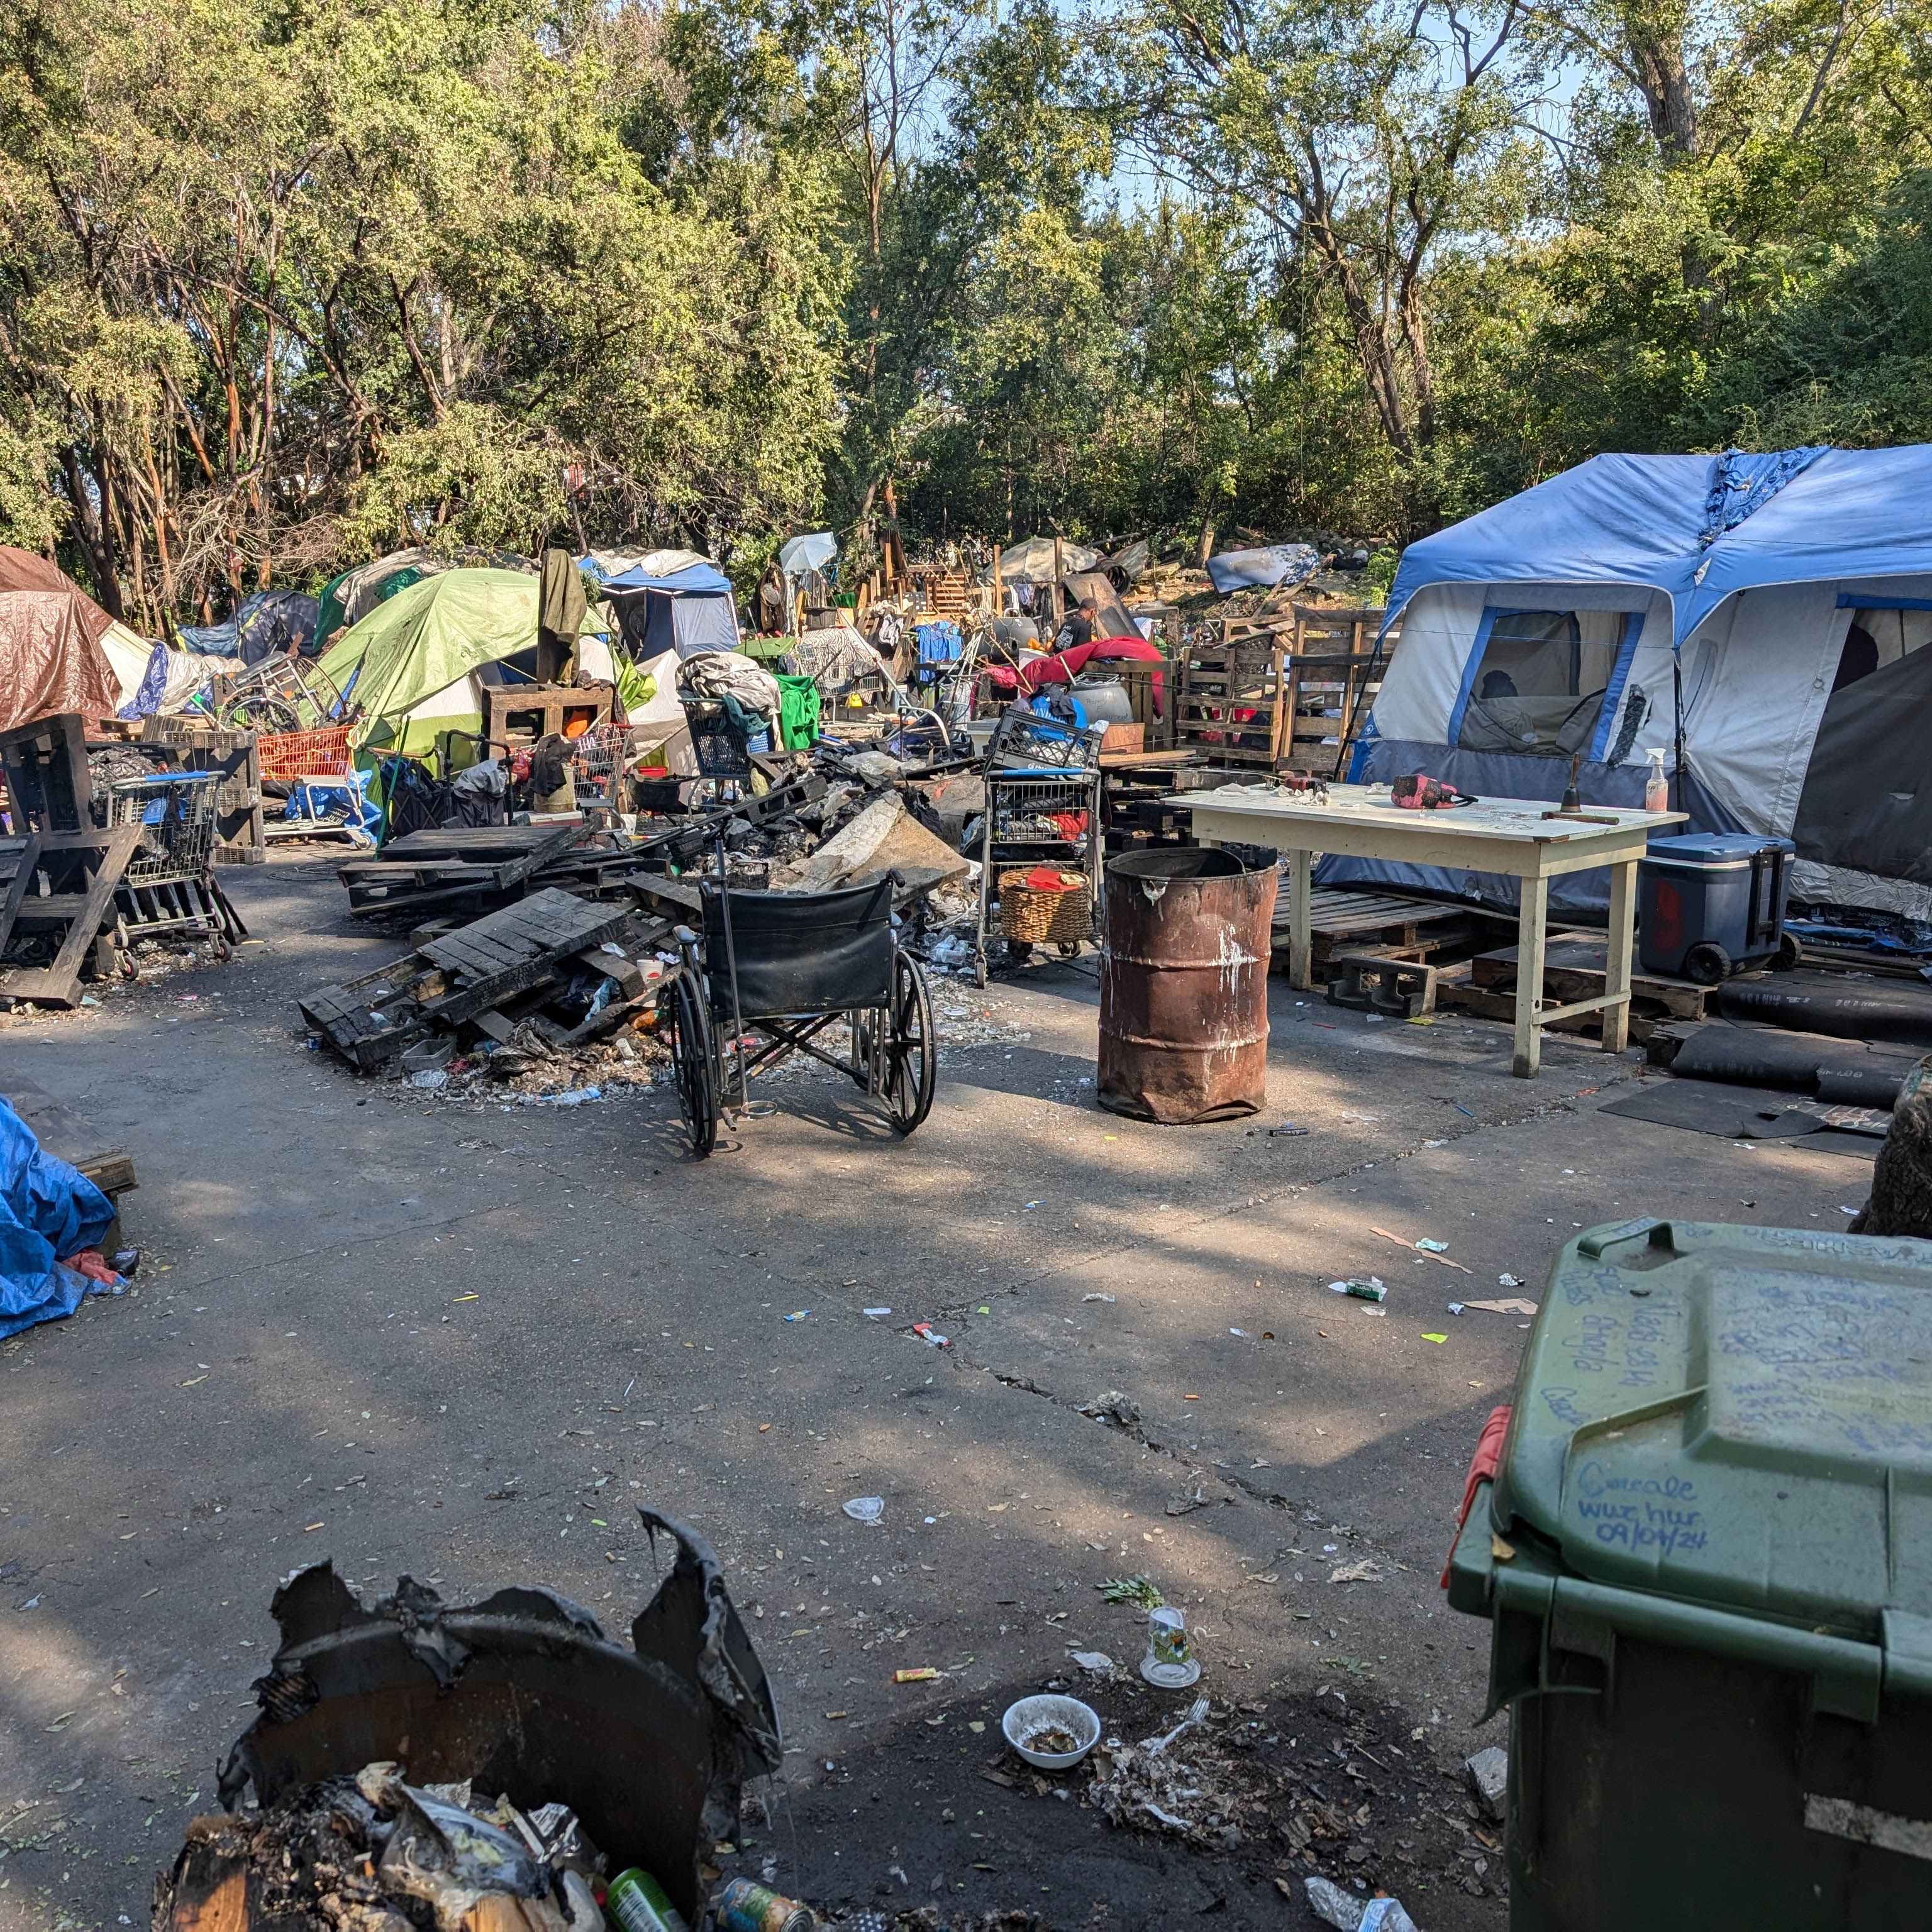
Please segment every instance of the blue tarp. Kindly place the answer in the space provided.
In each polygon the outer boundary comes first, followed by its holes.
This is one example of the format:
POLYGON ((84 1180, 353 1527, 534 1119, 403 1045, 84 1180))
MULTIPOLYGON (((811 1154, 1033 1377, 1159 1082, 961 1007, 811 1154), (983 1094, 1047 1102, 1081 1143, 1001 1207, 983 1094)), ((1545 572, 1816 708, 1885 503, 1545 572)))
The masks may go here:
POLYGON ((639 566, 607 580, 603 587, 607 594, 634 592, 651 592, 673 596, 731 594, 730 579, 714 566, 702 562, 664 576, 648 576, 639 566))
POLYGON ((1674 639, 1679 646, 1727 596, 1758 586, 1932 572, 1932 444, 1882 450, 1798 450, 1766 455, 1601 455, 1406 550, 1388 600, 1387 622, 1393 622, 1416 591, 1430 584, 1543 581, 1642 584, 1665 592, 1674 604, 1674 639))
POLYGON ((33 1132, 5 1100, 0 1097, 0 1337, 8 1336, 38 1322, 70 1316, 87 1294, 104 1292, 102 1285, 60 1264, 61 1258, 98 1245, 112 1222, 115 1210, 107 1196, 70 1165, 42 1151, 33 1132))

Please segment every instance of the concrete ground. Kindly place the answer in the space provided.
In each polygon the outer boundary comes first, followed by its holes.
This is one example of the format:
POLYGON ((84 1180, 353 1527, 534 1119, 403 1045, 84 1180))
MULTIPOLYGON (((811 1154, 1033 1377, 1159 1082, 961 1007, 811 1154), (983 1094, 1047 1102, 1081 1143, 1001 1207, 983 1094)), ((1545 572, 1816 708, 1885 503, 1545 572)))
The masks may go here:
POLYGON ((1100 1582, 1142 1571, 1189 1613, 1218 1709, 1238 1703, 1280 1753, 1365 1713, 1403 1774, 1358 1816, 1354 1874, 1399 1892, 1430 1932, 1505 1924, 1494 1839, 1472 1836, 1457 1767, 1482 1744, 1487 1628, 1450 1614, 1436 1586, 1471 1448, 1516 1374, 1523 1321, 1445 1304, 1540 1290, 1553 1256, 1579 1227, 1644 1212, 1807 1226, 1863 1199, 1869 1168, 1789 1142, 1745 1148, 1601 1112, 1640 1069, 1557 1038, 1535 1083, 1510 1079, 1507 1034, 1486 1023, 1377 1024, 1274 988, 1268 1109, 1257 1121, 1160 1130, 1096 1109, 1094 962, 1041 967, 982 993, 956 980, 937 989, 952 1034, 930 1123, 902 1143, 830 1076, 774 1083, 778 1108, 692 1163, 666 1092, 566 1109, 440 1105, 308 1052, 292 999, 404 949, 350 920, 328 860, 290 854, 226 878, 259 944, 69 1015, 14 1018, 0 1040, 0 1066, 87 1114, 136 1160, 125 1228, 146 1254, 135 1292, 0 1345, 0 1929, 141 1924, 152 1877, 201 1809, 274 1642, 267 1606, 279 1577, 324 1556, 372 1591, 409 1572, 460 1603, 510 1581, 548 1584, 622 1628, 652 1589, 652 1554, 628 1505, 647 1498, 712 1540, 772 1676, 790 1750, 734 1864, 818 1902, 1028 1908, 1048 1924, 1162 1925, 1209 1910, 1232 1927, 1311 1924, 1288 1846, 1264 1832, 1215 1857, 1112 1826, 1011 1773, 997 1721, 1010 1696, 1075 1678, 1130 1736, 1177 1719, 1190 1699, 1082 1675, 1071 1650, 1138 1656, 1144 1613, 1102 1601, 1100 1582), (1330 1293, 1330 1280, 1373 1271, 1390 1287, 1379 1308, 1330 1293), (1442 1240, 1463 1273, 1378 1233, 1442 1240), (841 1502, 882 1496, 880 1526, 848 1520, 841 1502), (1082 1412, 1118 1393, 1126 1425, 1082 1412))

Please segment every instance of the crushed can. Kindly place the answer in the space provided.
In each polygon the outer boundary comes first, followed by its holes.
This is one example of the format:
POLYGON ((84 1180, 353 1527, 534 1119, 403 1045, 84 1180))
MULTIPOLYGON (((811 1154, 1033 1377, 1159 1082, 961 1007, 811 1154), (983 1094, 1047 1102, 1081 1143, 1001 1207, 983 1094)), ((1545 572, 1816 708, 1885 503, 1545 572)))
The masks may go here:
POLYGON ((718 1932, 815 1932, 818 1921, 811 1909, 749 1880, 736 1877, 727 1884, 712 1906, 713 1915, 718 1932))

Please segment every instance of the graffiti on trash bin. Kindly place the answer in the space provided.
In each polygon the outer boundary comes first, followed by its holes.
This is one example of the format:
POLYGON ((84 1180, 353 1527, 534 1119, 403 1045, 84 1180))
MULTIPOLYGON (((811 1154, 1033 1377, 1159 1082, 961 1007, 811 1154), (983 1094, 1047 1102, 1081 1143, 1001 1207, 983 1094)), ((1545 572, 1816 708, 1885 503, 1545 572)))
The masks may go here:
POLYGON ((1574 1508, 1600 1544, 1633 1550, 1654 1550, 1664 1557, 1706 1548, 1708 1534, 1693 1478, 1678 1474, 1646 1475, 1622 1474, 1593 1460, 1583 1464, 1578 1477, 1574 1508))

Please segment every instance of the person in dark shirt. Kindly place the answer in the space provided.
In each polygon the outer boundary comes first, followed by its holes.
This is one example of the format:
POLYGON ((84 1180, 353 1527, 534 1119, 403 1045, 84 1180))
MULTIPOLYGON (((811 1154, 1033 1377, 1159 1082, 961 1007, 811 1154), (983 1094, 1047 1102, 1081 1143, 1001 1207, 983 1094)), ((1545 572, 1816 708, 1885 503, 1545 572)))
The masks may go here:
POLYGON ((1834 692, 1873 674, 1878 668, 1878 650, 1876 640, 1868 630, 1855 622, 1849 627, 1832 688, 1834 692))
POLYGON ((1064 622, 1055 641, 1060 650, 1072 649, 1093 642, 1097 608, 1096 600, 1090 596, 1083 598, 1064 622))

